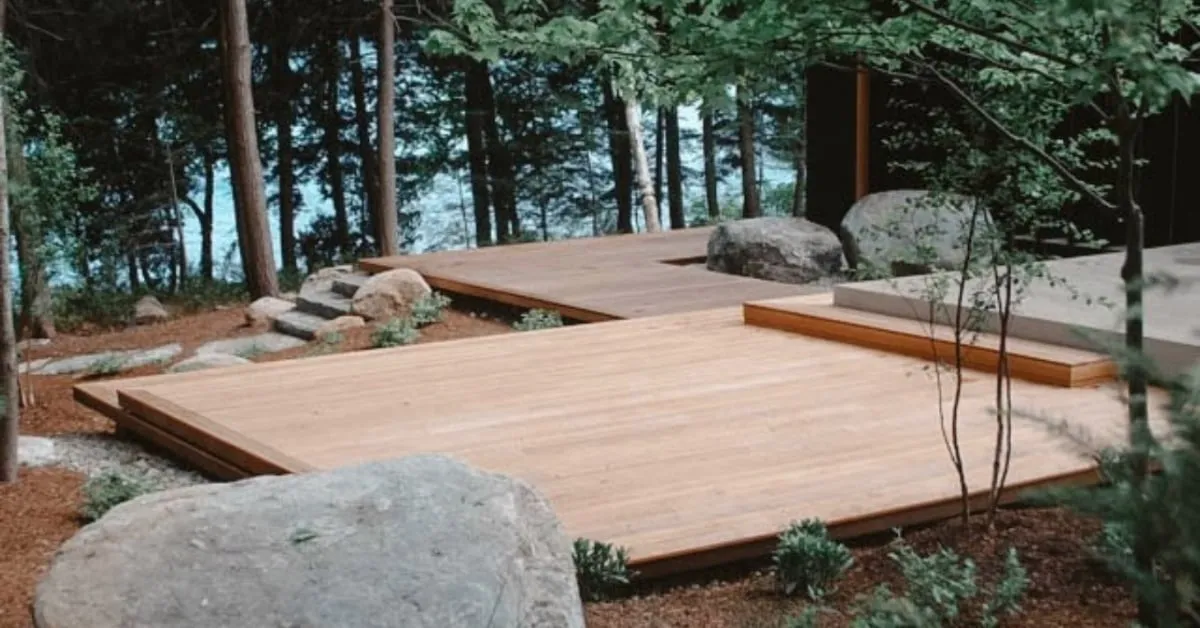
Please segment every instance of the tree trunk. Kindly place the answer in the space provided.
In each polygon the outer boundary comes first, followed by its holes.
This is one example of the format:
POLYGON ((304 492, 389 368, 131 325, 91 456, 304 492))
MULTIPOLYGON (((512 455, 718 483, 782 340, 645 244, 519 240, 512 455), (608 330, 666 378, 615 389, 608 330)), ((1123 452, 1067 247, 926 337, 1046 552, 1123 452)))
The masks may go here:
MULTIPOLYGON (((15 235, 19 273, 21 277, 21 297, 20 330, 34 338, 53 338, 56 334, 53 318, 51 291, 47 279, 46 267, 43 255, 44 237, 41 223, 36 213, 36 208, 24 206, 20 203, 10 201, 9 212, 10 231, 15 235)), ((9 131, 13 143, 9 156, 8 183, 28 184, 28 173, 21 144, 23 139, 14 131, 9 131)))
POLYGON ((792 204, 792 216, 797 217, 802 217, 806 214, 807 156, 807 147, 805 138, 801 137, 794 142, 793 151, 793 163, 795 174, 792 204))
POLYGON ((202 250, 201 255, 201 271, 205 279, 210 280, 214 279, 214 268, 213 231, 215 196, 215 158, 211 149, 207 148, 204 151, 204 181, 203 214, 198 216, 200 224, 202 250))
POLYGON ((246 282, 252 298, 278 295, 277 276, 267 219, 264 183, 256 133, 251 78, 251 54, 245 0, 221 0, 220 8, 222 31, 221 48, 227 104, 225 118, 231 175, 235 199, 237 222, 242 225, 242 239, 239 243, 246 282))
POLYGON ((623 103, 613 92, 610 85, 605 81, 602 90, 606 117, 609 129, 610 149, 614 182, 614 194, 617 206, 617 228, 620 233, 633 233, 632 214, 632 159, 630 151, 630 138, 623 103))
POLYGON ((670 223, 671 229, 682 229, 687 227, 685 216, 682 183, 682 173, 680 137, 677 107, 671 107, 666 112, 665 116, 667 181, 670 223))
POLYGON ((498 123, 498 112, 495 102, 494 88, 490 77, 490 67, 486 64, 482 64, 482 71, 488 80, 479 82, 484 109, 488 113, 483 119, 485 136, 488 152, 488 162, 491 179, 491 194, 495 212, 497 239, 498 244, 504 244, 520 237, 521 229, 516 203, 515 186, 515 174, 512 156, 500 135, 498 123))
MULTIPOLYGON (((2 381, 0 392, 4 401, 4 413, 0 427, 0 483, 16 482, 18 472, 18 450, 20 406, 17 354, 17 341, 13 319, 13 285, 10 264, 10 227, 8 180, 7 147, 5 128, 5 95, 0 91, 0 377, 2 381)), ((3 40, 3 15, 5 0, 0 0, 0 41, 3 40)))
POLYGON ((277 170, 279 190, 279 213, 281 261, 283 269, 294 274, 297 270, 295 229, 295 192, 293 124, 294 120, 293 89, 294 82, 290 64, 291 48, 287 45, 275 45, 272 50, 272 77, 276 84, 277 96, 280 101, 275 108, 275 122, 278 138, 277 170))
POLYGON ((342 157, 341 131, 342 123, 340 108, 340 55, 337 39, 332 39, 326 46, 325 72, 326 76, 326 107, 324 118, 323 141, 326 154, 326 172, 334 214, 335 243, 338 251, 344 253, 350 250, 349 220, 347 210, 342 157))
POLYGON ((470 179, 474 210, 475 238, 477 246, 482 247, 492 245, 491 204, 488 185, 488 170, 487 147, 485 137, 485 121, 489 113, 485 107, 484 84, 490 82, 490 76, 484 63, 471 59, 467 59, 465 73, 465 122, 468 150, 470 179))
POLYGON ((738 101, 737 107, 739 120, 739 150, 740 154, 743 195, 743 218, 754 218, 761 216, 757 182, 757 175, 755 151, 755 130, 754 109, 748 101, 743 89, 739 88, 738 101))
POLYGON ((716 145, 713 116, 711 112, 706 111, 702 118, 702 138, 704 162, 704 173, 707 209, 710 222, 716 222, 720 217, 716 160, 716 145))
POLYGON ((188 272, 188 260, 186 252, 186 241, 184 229, 184 219, 179 200, 175 171, 175 166, 172 150, 169 143, 165 145, 169 178, 169 183, 175 227, 175 235, 177 243, 176 250, 178 254, 178 286, 182 287, 186 281, 188 272))
POLYGON ((664 168, 664 148, 665 134, 664 121, 665 113, 664 108, 660 107, 656 109, 655 142, 655 159, 654 190, 655 198, 659 205, 659 223, 662 223, 661 211, 663 196, 662 192, 663 188, 664 168))
POLYGON ((395 65, 393 0, 381 0, 380 28, 378 62, 378 118, 380 201, 378 213, 375 217, 377 243, 380 255, 390 256, 398 254, 398 229, 395 151, 395 65))
POLYGON ((360 228, 363 233, 374 233, 374 218, 379 212, 379 185, 378 172, 375 162, 375 153, 371 139, 369 115, 367 109, 365 72, 362 63, 360 38, 355 34, 350 45, 351 68, 356 127, 361 161, 361 177, 363 182, 366 204, 362 213, 362 224, 360 228))
POLYGON ((661 231, 658 215, 658 208, 654 190, 654 183, 651 177, 642 131, 640 104, 634 99, 628 98, 626 102, 625 111, 629 129, 634 161, 641 191, 644 216, 646 231, 652 233, 661 231))

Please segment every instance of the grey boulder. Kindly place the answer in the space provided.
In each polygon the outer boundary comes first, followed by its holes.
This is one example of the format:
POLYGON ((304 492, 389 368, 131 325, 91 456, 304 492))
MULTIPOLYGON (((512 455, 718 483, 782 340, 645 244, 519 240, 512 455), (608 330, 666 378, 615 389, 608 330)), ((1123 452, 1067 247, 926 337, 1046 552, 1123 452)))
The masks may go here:
POLYGON ((528 627, 581 628, 585 624, 568 541, 545 500, 525 483, 474 469, 442 456, 419 456, 328 471, 281 477, 261 477, 231 484, 199 486, 146 495, 116 507, 98 521, 86 527, 60 549, 35 594, 34 613, 38 628, 115 628, 119 626, 191 627, 315 627, 332 626, 438 628, 461 627, 528 627))
POLYGON ((152 324, 168 320, 171 317, 161 302, 153 296, 147 295, 138 300, 134 307, 134 321, 138 325, 152 324))
POLYGON ((719 272, 793 284, 807 284, 838 276, 844 270, 845 261, 841 243, 836 234, 827 228, 802 218, 784 217, 767 217, 726 222, 718 226, 709 238, 707 250, 707 269, 719 272))
MULTIPOLYGON (((961 268, 971 228, 974 205, 971 198, 959 195, 935 194, 920 190, 895 190, 870 194, 858 200, 850 209, 841 223, 841 234, 850 264, 865 277, 890 276, 926 273, 937 269, 950 270, 961 268)), ((993 221, 984 209, 975 217, 974 238, 978 243, 993 221)))

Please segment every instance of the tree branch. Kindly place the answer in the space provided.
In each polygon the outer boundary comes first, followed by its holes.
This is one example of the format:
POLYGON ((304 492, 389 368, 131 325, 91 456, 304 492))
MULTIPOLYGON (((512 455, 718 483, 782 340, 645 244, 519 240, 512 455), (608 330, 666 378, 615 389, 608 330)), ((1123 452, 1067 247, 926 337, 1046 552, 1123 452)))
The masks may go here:
POLYGON ((1019 41, 999 35, 988 30, 968 23, 926 5, 916 0, 899 0, 918 11, 946 25, 984 38, 1020 51, 1028 53, 1060 64, 1070 68, 1076 67, 1078 65, 1068 58, 1039 49, 1019 41))
POLYGON ((957 98, 975 112, 987 123, 1009 140, 1024 148, 1053 170, 1072 188, 1105 210, 1116 212, 1117 208, 1112 202, 1097 193, 1095 189, 1073 173, 1064 164, 1028 139, 1016 134, 992 115, 978 102, 963 90, 958 84, 938 70, 934 65, 922 64, 931 74, 957 98))

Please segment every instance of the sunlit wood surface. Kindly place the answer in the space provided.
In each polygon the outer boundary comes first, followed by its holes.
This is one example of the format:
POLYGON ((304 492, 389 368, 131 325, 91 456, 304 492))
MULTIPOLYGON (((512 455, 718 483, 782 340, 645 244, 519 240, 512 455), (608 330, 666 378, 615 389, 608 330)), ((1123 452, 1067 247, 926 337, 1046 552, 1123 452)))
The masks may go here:
MULTIPOLYGON (((548 497, 569 534, 625 545, 640 569, 649 574, 687 569, 765 552, 773 536, 795 519, 815 516, 831 523, 835 534, 850 535, 923 522, 952 514, 958 489, 939 426, 939 377, 925 360, 744 323, 740 306, 717 310, 152 377, 81 384, 76 397, 147 438, 190 456, 203 455, 230 475, 322 469, 418 453, 441 452, 483 468, 523 478, 548 497)), ((1013 394, 1018 408, 1053 419, 1069 418, 1107 443, 1123 436, 1125 412, 1114 388, 1060 388, 1016 380, 1013 394)), ((1032 420, 1017 419, 1009 484, 1014 486, 1093 481, 1092 464, 1032 420)), ((994 430, 995 379, 987 373, 968 371, 963 381, 960 434, 971 488, 985 492, 990 478, 994 430)), ((953 378, 943 373, 940 399, 953 397, 953 378)))

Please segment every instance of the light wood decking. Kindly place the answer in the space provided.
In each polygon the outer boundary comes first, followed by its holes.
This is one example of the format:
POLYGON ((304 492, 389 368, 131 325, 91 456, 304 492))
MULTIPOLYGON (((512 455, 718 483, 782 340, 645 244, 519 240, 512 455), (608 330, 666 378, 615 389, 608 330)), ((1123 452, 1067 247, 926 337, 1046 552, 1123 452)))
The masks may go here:
POLYGON ((649 234, 626 235, 539 243, 362 260, 358 266, 371 273, 397 268, 410 268, 420 272, 435 289, 459 293, 521 307, 556 309, 569 318, 589 322, 644 317, 737 306, 746 301, 810 294, 817 289, 710 272, 702 266, 712 228, 698 228, 649 234))
MULTIPOLYGON (((202 453, 231 475, 322 469, 421 452, 438 452, 527 480, 549 499, 569 534, 626 545, 637 568, 650 576, 764 553, 789 521, 806 517, 824 518, 836 535, 853 535, 938 519, 954 512, 957 486, 938 427, 938 388, 925 360, 744 324, 740 307, 163 376, 80 384, 77 398, 156 440, 202 453)), ((1114 388, 1068 389, 1014 381, 1014 397, 1019 408, 1077 421, 1108 441, 1124 434, 1124 413, 1114 388)), ((1030 421, 1017 423, 1010 486, 1094 481, 1093 466, 1030 421)), ((994 436, 994 378, 969 372, 964 382, 962 443, 972 487, 986 491, 994 436)))

